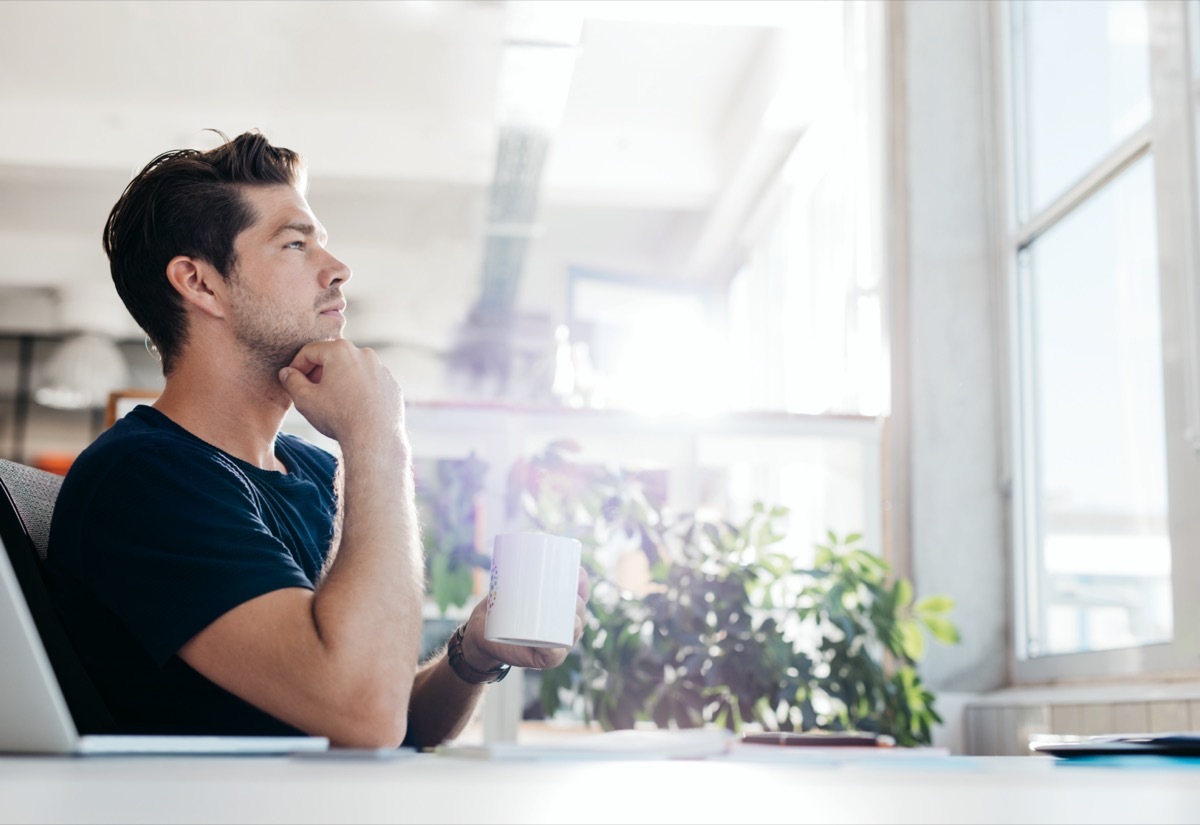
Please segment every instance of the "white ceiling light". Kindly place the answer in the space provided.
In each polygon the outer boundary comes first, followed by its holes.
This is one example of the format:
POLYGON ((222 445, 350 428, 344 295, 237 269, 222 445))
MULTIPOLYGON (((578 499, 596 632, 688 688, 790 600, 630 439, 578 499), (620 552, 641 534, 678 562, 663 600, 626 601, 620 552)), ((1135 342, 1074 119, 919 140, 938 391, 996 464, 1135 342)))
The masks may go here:
POLYGON ((65 340, 47 360, 34 395, 37 402, 46 406, 62 409, 98 408, 105 405, 112 391, 128 387, 130 378, 128 364, 113 340, 109 337, 93 334, 81 334, 65 340))

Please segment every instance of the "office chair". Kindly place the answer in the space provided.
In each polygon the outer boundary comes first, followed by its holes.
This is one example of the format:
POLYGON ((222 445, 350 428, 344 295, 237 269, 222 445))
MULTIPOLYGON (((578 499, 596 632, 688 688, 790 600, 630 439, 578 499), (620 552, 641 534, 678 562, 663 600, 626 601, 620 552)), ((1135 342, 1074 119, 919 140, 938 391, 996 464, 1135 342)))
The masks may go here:
POLYGON ((76 725, 81 733, 119 733, 112 716, 79 658, 54 607, 48 591, 44 566, 53 511, 63 477, 0 458, 0 535, 56 676, 76 725))
POLYGON ((20 521, 39 558, 44 561, 46 556, 53 509, 64 477, 0 458, 0 483, 9 499, 8 506, 12 507, 20 521))

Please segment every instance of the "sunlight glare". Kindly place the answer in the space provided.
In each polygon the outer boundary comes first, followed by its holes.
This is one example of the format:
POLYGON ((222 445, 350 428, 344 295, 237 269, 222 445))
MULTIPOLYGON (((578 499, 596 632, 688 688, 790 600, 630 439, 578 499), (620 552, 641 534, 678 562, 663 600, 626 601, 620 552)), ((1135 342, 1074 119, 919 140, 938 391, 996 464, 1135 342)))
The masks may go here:
POLYGON ((707 323, 698 307, 676 307, 669 311, 646 313, 635 319, 609 380, 606 394, 611 406, 646 413, 689 413, 699 415, 710 415, 730 408, 727 379, 729 372, 722 336, 707 323))

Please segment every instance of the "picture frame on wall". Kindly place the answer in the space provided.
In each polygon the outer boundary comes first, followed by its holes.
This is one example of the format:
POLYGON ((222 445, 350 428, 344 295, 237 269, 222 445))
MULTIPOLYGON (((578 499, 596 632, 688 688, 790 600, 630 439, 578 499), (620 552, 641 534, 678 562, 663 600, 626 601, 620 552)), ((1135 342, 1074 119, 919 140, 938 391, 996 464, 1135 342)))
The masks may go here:
POLYGON ((104 428, 110 427, 119 419, 138 405, 151 403, 160 395, 161 391, 153 389, 130 388, 110 392, 106 407, 104 428))

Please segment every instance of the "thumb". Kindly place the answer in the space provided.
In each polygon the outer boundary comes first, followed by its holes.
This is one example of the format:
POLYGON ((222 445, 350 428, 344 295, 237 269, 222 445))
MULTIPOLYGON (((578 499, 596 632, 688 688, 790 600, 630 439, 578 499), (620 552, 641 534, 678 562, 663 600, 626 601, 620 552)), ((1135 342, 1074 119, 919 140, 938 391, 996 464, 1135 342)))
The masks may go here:
POLYGON ((302 372, 292 367, 285 367, 280 370, 278 375, 280 382, 289 393, 294 395, 296 391, 300 389, 305 382, 305 378, 302 372))

